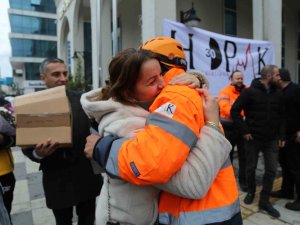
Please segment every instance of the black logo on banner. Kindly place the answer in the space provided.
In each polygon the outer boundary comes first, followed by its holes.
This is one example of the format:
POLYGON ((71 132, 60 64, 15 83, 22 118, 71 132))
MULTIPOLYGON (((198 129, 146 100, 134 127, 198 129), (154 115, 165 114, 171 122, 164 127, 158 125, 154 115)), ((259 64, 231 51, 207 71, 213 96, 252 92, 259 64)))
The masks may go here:
MULTIPOLYGON (((251 43, 249 43, 243 55, 240 53, 237 55, 238 48, 237 45, 238 44, 231 40, 224 40, 224 49, 220 49, 220 45, 216 39, 210 37, 208 46, 205 50, 205 56, 210 58, 210 70, 217 70, 221 65, 224 59, 226 72, 230 72, 238 69, 242 70, 242 69, 246 70, 249 66, 252 68, 254 77, 257 72, 258 74, 262 67, 266 65, 265 60, 266 53, 269 51, 269 48, 265 47, 258 46, 256 52, 251 52, 251 43), (254 70, 255 64, 258 64, 258 70, 256 73, 254 70), (256 59, 254 55, 258 56, 256 59)), ((188 48, 184 48, 184 50, 189 52, 189 60, 187 57, 187 61, 190 69, 195 69, 194 64, 194 60, 193 55, 194 47, 193 38, 194 34, 188 32, 187 36, 189 41, 188 44, 188 48)), ((171 30, 171 37, 176 39, 176 30, 171 30)))
POLYGON ((216 40, 212 38, 210 38, 209 45, 210 48, 208 49, 206 49, 206 56, 211 58, 211 70, 217 69, 221 64, 222 62, 222 56, 220 50, 220 48, 216 40))

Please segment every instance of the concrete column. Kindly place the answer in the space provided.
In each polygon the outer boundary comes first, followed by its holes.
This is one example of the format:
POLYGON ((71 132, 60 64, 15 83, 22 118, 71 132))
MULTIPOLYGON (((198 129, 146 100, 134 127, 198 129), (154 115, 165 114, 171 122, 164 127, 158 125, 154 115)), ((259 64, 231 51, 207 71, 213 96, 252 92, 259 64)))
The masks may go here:
POLYGON ((162 34, 162 22, 164 18, 166 18, 172 20, 176 20, 176 0, 166 0, 162 1, 158 0, 142 0, 142 42, 144 42, 154 37, 162 34))
POLYGON ((100 33, 101 39, 97 41, 101 41, 100 58, 101 77, 102 77, 100 85, 103 86, 105 85, 105 80, 108 80, 109 75, 108 74, 108 70, 109 62, 111 61, 112 57, 112 34, 111 27, 112 17, 111 13, 112 5, 112 1, 110 0, 102 0, 102 4, 100 10, 101 20, 100 18, 101 24, 100 28, 101 26, 100 33))
POLYGON ((97 1, 93 1, 92 0, 90 1, 91 17, 91 26, 92 54, 92 79, 93 89, 95 89, 99 88, 100 80, 100 70, 99 72, 100 64, 100 42, 101 44, 100 33, 100 6, 102 2, 101 0, 97 1))
POLYGON ((105 82, 108 78, 108 65, 110 61, 112 56, 111 29, 110 25, 111 25, 111 0, 96 0, 98 1, 90 0, 91 8, 91 15, 92 37, 92 53, 93 89, 95 89, 105 85, 105 82))
POLYGON ((253 20, 252 18, 253 26, 253 39, 259 40, 263 40, 263 22, 264 20, 263 15, 264 17, 263 10, 263 0, 252 0, 252 10, 253 20))
POLYGON ((263 14, 264 12, 263 35, 264 39, 272 42, 274 46, 275 50, 275 64, 280 67, 281 67, 281 56, 282 36, 281 38, 282 30, 282 0, 263 0, 263 14))

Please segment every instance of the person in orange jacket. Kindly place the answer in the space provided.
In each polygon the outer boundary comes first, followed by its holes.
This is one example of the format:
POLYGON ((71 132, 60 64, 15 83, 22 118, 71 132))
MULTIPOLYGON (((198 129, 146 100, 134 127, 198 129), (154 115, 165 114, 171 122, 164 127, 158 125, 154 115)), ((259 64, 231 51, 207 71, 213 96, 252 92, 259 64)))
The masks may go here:
MULTIPOLYGON (((95 148, 96 155, 94 156, 108 174, 116 178, 120 178, 137 185, 146 185, 164 183, 181 168, 187 157, 192 146, 193 147, 201 129, 205 123, 202 105, 202 100, 197 91, 186 86, 172 85, 167 85, 155 99, 149 109, 150 113, 147 119, 146 124, 144 129, 136 133, 136 137, 132 138, 121 138, 111 135, 96 141, 87 138, 86 148, 95 148)), ((187 224, 191 225, 198 224, 223 224, 238 225, 242 224, 238 195, 238 191, 235 180, 233 169, 229 159, 222 167, 208 192, 202 199, 196 200, 182 198, 166 192, 161 193, 159 205, 159 222, 162 224, 187 224)), ((164 79, 167 83, 172 78, 184 73, 186 68, 186 62, 183 48, 180 43, 173 39, 168 37, 157 37, 145 43, 141 48, 153 52, 157 54, 162 68, 164 79)), ((219 125, 206 120, 205 122, 219 130, 219 125)))
POLYGON ((231 73, 230 78, 231 83, 220 91, 218 95, 218 99, 220 111, 220 120, 223 127, 226 138, 228 139, 232 146, 232 150, 230 156, 231 162, 233 159, 234 148, 236 145, 238 153, 239 173, 238 172, 239 184, 243 191, 247 191, 246 176, 246 162, 244 146, 243 137, 238 132, 234 125, 234 124, 231 118, 230 111, 233 104, 236 100, 240 94, 246 87, 243 82, 243 72, 236 70, 231 73))

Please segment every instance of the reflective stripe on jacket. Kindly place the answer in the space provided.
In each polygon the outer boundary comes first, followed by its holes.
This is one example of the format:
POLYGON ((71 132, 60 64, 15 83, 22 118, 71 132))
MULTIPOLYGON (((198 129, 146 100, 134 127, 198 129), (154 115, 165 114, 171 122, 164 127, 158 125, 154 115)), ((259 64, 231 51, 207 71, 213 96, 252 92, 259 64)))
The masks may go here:
POLYGON ((160 223, 165 224, 179 225, 183 224, 196 225, 202 225, 226 221, 228 221, 238 213, 240 213, 240 209, 238 195, 238 191, 233 170, 233 168, 229 158, 228 160, 223 166, 217 175, 207 194, 202 199, 196 200, 181 198, 165 192, 161 193, 159 208, 160 215, 159 217, 160 223))
MULTIPOLYGON (((183 224, 196 225, 227 221, 240 212, 238 193, 238 190, 232 165, 229 158, 221 168, 207 194, 202 199, 196 200, 182 198, 166 192, 161 192, 159 207, 159 212, 160 214, 159 219, 160 223, 176 225, 183 224)), ((162 92, 162 96, 172 96, 172 91, 178 91, 177 93, 183 94, 182 90, 177 89, 173 90, 162 92)), ((167 82, 174 76, 171 69, 165 76, 167 82)), ((161 108, 159 100, 157 106, 153 104, 150 109, 161 108)), ((184 123, 190 127, 191 127, 191 123, 184 123)), ((200 98, 197 96, 193 96, 193 98, 200 98)))
MULTIPOLYGON (((220 111, 220 118, 224 119, 231 120, 230 111, 233 104, 239 96, 240 94, 240 92, 236 90, 235 86, 234 86, 230 84, 231 85, 229 85, 222 89, 218 95, 218 99, 220 111)), ((242 115, 244 115, 243 112, 242 115)))

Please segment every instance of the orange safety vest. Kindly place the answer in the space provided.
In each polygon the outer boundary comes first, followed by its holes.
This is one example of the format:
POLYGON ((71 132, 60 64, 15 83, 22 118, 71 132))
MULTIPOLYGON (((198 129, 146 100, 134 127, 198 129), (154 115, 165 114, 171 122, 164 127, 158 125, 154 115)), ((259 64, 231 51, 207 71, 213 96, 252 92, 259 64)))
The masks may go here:
MULTIPOLYGON (((241 93, 235 89, 237 88, 230 84, 221 90, 218 96, 218 99, 220 111, 220 118, 223 119, 231 120, 230 111, 232 106, 241 93)), ((244 115, 243 111, 242 113, 242 117, 244 115)))
MULTIPOLYGON (((194 145, 201 129, 204 125, 204 119, 202 101, 197 91, 184 86, 174 85, 175 86, 167 85, 156 99, 150 108, 151 115, 147 118, 145 129, 137 132, 135 140, 129 140, 125 138, 121 138, 112 145, 108 162, 107 160, 106 169, 109 174, 117 176, 133 184, 145 185, 165 182, 181 168, 187 157, 190 150, 194 145)), ((164 224, 182 224, 197 225, 225 221, 230 219, 235 215, 240 212, 238 195, 238 191, 232 166, 229 159, 220 170, 206 196, 198 200, 193 200, 179 197, 163 191, 161 193, 159 204, 160 222, 164 224)), ((173 68, 167 72, 164 76, 166 83, 172 78, 185 72, 183 70, 173 68)))

